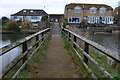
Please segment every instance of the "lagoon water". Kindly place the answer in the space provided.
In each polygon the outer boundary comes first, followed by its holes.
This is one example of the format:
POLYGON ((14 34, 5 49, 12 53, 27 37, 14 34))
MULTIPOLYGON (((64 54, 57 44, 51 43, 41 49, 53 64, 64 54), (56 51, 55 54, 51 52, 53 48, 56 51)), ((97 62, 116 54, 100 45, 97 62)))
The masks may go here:
POLYGON ((83 35, 87 38, 90 39, 95 42, 98 43, 103 46, 107 48, 113 50, 111 51, 120 52, 120 34, 96 34, 92 35, 90 34, 88 35, 83 35))
MULTIPOLYGON (((20 46, 18 47, 17 47, 13 49, 1 56, 0 57, 0 74, 2 73, 2 69, 3 69, 14 59, 22 52, 22 50, 20 46)), ((0 48, 1 48, 10 44, 25 37, 29 34, 2 34, 0 38, 0 48)), ((0 75, 1 78, 2 75, 0 75)))

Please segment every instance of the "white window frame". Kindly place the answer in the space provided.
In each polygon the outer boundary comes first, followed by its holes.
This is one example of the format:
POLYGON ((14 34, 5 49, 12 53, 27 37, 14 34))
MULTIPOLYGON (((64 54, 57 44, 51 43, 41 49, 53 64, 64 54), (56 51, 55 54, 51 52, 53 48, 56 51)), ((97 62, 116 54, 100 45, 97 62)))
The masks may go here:
POLYGON ((78 6, 77 6, 74 8, 75 12, 76 13, 80 13, 82 8, 78 6))
POLYGON ((75 9, 75 13, 80 13, 81 10, 79 9, 75 9))
POLYGON ((70 16, 68 18, 68 23, 80 23, 80 19, 80 17, 70 16), (75 18, 78 19, 79 19, 79 20, 74 20, 75 18), (70 20, 71 18, 71 22, 70 20))
POLYGON ((101 13, 99 14, 105 14, 106 12, 106 8, 102 7, 101 7, 99 12, 101 13))
POLYGON ((90 8, 90 13, 95 14, 97 9, 97 8, 93 6, 93 7, 90 8))

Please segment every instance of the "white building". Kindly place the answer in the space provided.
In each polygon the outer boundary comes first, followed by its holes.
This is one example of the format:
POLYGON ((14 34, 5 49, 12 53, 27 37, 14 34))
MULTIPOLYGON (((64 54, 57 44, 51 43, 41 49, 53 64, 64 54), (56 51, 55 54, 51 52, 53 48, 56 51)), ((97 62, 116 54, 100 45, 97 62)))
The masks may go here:
POLYGON ((11 15, 11 19, 14 20, 19 21, 19 20, 23 21, 27 19, 28 20, 32 22, 33 23, 35 23, 35 24, 32 24, 36 26, 39 24, 36 24, 36 21, 37 22, 41 21, 42 16, 48 16, 48 15, 44 10, 34 9, 24 9, 16 13, 11 15))

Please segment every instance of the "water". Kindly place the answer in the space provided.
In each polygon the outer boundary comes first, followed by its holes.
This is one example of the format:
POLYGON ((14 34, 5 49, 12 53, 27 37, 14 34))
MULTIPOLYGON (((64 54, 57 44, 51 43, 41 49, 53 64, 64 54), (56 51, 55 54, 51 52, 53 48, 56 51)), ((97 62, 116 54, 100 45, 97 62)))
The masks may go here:
POLYGON ((94 35, 88 34, 86 35, 82 35, 89 39, 97 43, 98 43, 103 46, 107 48, 113 50, 111 51, 120 52, 120 34, 96 34, 94 35))
MULTIPOLYGON (((19 56, 22 51, 21 46, 19 46, 13 49, 1 56, 0 57, 0 74, 1 74, 3 69, 13 60, 18 56, 19 56)), ((30 34, 2 34, 1 36, 3 37, 0 37, 0 48, 1 48, 10 44, 25 37, 29 35, 30 34)), ((0 75, 0 79, 1 77, 3 75, 0 75)))
POLYGON ((68 28, 71 30, 76 33, 89 39, 107 48, 111 50, 116 52, 120 52, 120 34, 91 34, 91 33, 89 30, 87 33, 87 31, 83 29, 73 28, 68 28))
POLYGON ((29 35, 30 34, 2 34, 2 37, 0 39, 0 48, 1 48, 8 45, 12 43, 25 37, 29 35))

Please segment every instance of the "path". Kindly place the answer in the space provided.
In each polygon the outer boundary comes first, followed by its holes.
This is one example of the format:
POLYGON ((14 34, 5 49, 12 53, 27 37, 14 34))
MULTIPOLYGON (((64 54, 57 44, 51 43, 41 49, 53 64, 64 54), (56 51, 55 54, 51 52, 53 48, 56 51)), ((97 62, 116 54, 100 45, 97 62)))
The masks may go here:
POLYGON ((59 30, 61 29, 59 28, 57 23, 54 24, 52 40, 50 41, 48 45, 48 49, 46 53, 44 58, 40 61, 38 67, 39 65, 38 69, 34 69, 39 71, 38 72, 37 74, 34 70, 34 76, 31 77, 35 78, 78 78, 80 77, 79 73, 76 72, 75 65, 73 62, 73 60, 72 60, 70 55, 68 55, 66 49, 64 47, 65 44, 60 35, 60 31, 58 31, 59 30), (57 29, 58 30, 56 31, 54 31, 55 30, 57 29))

